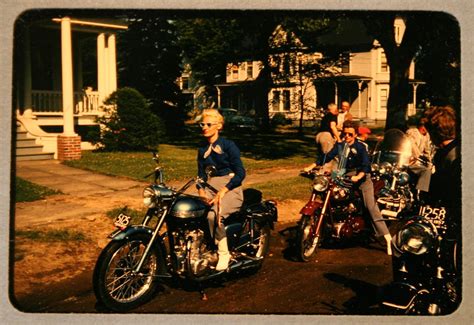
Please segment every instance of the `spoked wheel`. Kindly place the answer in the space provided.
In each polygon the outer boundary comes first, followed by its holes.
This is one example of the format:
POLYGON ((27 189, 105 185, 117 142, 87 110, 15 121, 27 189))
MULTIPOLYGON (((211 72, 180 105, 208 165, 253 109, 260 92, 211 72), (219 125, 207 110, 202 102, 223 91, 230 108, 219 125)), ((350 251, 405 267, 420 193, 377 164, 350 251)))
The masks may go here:
POLYGON ((298 258, 302 261, 305 262, 309 261, 316 251, 319 244, 320 244, 322 237, 322 230, 316 235, 317 218, 312 218, 311 216, 303 215, 299 223, 296 239, 297 251, 298 258))
POLYGON ((108 308, 115 311, 126 311, 135 308, 149 300, 152 296, 157 286, 158 263, 160 262, 159 253, 155 248, 151 250, 140 271, 136 274, 133 270, 138 264, 143 254, 150 239, 149 235, 136 235, 127 240, 109 243, 99 257, 94 270, 93 282, 95 294, 99 302, 103 303, 108 308))

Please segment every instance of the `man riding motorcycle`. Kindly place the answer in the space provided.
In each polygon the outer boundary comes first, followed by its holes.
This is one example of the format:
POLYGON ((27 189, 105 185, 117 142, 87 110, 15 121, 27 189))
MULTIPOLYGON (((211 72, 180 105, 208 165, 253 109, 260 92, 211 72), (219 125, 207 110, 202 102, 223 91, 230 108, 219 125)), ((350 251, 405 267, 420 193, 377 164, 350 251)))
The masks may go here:
POLYGON ((383 235, 387 245, 387 254, 392 256, 391 245, 391 236, 385 223, 382 219, 382 215, 375 201, 373 184, 370 177, 370 161, 366 146, 356 139, 356 135, 357 125, 352 121, 345 121, 343 125, 343 134, 344 142, 340 142, 329 152, 324 156, 320 156, 317 162, 310 165, 303 170, 307 173, 316 167, 333 160, 337 155, 342 159, 347 159, 346 166, 346 174, 351 177, 351 181, 360 189, 363 197, 364 205, 368 210, 371 217, 374 222, 377 237, 383 235))

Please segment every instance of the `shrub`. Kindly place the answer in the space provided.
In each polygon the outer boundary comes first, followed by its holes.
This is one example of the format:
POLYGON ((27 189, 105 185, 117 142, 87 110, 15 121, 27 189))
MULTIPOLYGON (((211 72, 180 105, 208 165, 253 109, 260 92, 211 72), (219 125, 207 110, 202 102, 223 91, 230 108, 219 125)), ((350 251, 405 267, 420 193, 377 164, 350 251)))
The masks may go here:
POLYGON ((98 118, 98 121, 101 125, 101 130, 99 134, 95 136, 92 142, 100 145, 101 149, 108 151, 135 151, 151 149, 157 146, 164 133, 164 127, 160 118, 151 112, 145 99, 137 90, 130 88, 121 88, 112 94, 105 102, 106 106, 104 116, 98 118))
POLYGON ((288 125, 292 123, 290 119, 286 118, 284 114, 282 113, 276 113, 271 119, 271 125, 274 126, 284 125, 288 125))

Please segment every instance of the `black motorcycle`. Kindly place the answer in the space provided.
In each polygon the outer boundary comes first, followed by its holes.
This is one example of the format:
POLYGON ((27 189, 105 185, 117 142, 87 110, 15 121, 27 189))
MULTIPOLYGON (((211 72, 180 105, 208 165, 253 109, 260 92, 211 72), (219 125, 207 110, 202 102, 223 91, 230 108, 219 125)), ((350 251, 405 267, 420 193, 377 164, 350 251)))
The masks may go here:
POLYGON ((386 313, 396 314, 429 315, 449 314, 455 310, 461 301, 461 255, 458 236, 459 232, 458 223, 450 217, 449 212, 444 207, 431 203, 432 205, 421 205, 418 212, 411 217, 405 220, 403 225, 393 239, 394 254, 392 262, 393 270, 393 282, 386 286, 383 291, 382 307, 386 313))
MULTIPOLYGON (((200 285, 205 281, 218 278, 226 274, 250 269, 256 270, 260 267, 269 248, 270 232, 278 218, 276 204, 271 201, 262 201, 262 193, 254 189, 244 189, 244 200, 242 208, 225 219, 224 223, 228 241, 229 250, 232 256, 228 269, 224 271, 214 270, 218 260, 215 241, 211 234, 207 215, 212 207, 200 197, 184 193, 193 184, 217 193, 216 189, 199 177, 191 179, 181 188, 177 190, 163 184, 162 168, 158 166, 150 176, 154 173, 154 182, 143 190, 143 203, 148 209, 140 224, 130 225, 130 216, 121 213, 114 223, 118 229, 108 236, 111 240, 101 253, 96 263, 93 276, 93 286, 97 300, 108 308, 115 311, 125 311, 135 308, 151 299, 160 281, 168 279, 189 280, 200 285)), ((211 177, 215 171, 215 167, 206 169, 207 176, 211 177)), ((153 158, 158 164, 158 157, 155 153, 153 158)))

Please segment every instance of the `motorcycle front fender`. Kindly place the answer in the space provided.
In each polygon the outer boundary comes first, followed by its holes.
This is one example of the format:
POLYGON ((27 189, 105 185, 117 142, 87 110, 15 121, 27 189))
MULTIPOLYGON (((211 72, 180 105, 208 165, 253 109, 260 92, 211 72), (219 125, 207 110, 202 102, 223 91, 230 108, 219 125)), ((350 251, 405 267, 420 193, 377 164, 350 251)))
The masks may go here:
POLYGON ((131 236, 137 234, 147 234, 152 235, 153 231, 152 229, 142 226, 131 226, 121 230, 123 229, 118 229, 110 234, 107 238, 111 238, 114 241, 118 241, 126 239, 131 236))
POLYGON ((318 208, 322 208, 323 204, 323 202, 312 200, 313 201, 309 201, 300 211, 300 214, 305 215, 309 215, 309 216, 313 215, 318 208))
POLYGON ((406 282, 393 282, 384 288, 383 293, 382 303, 384 306, 396 309, 400 311, 407 311, 412 305, 418 295, 427 294, 430 292, 423 288, 417 288, 411 284, 406 282))
MULTIPOLYGON (((113 241, 118 241, 127 240, 135 235, 142 234, 150 235, 150 239, 153 234, 153 230, 147 227, 140 225, 136 226, 130 226, 124 229, 123 230, 119 229, 110 234, 109 237, 113 241)), ((159 252, 158 257, 160 261, 159 264, 159 274, 166 274, 167 270, 166 269, 166 262, 165 257, 167 254, 166 247, 161 236, 157 236, 156 241, 155 239, 154 245, 159 252)))

